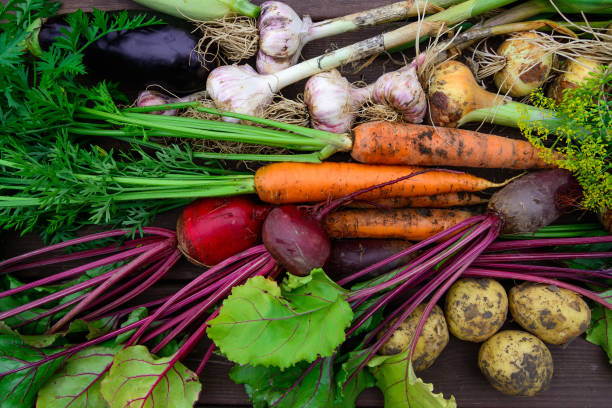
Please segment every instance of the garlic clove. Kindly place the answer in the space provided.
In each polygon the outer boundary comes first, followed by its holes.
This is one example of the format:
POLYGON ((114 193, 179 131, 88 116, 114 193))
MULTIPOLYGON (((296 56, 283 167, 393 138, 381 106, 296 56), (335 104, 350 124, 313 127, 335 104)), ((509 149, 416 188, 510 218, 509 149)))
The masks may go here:
MULTIPOLYGON (((160 92, 152 90, 145 90, 140 92, 138 96, 135 104, 139 107, 144 107, 160 105, 169 104, 177 101, 175 99, 171 98, 164 94, 160 92)), ((171 110, 165 110, 146 112, 149 114, 162 115, 175 116, 177 112, 176 108, 171 110)))
POLYGON ((287 58, 293 56, 301 47, 301 38, 303 34, 303 23, 301 19, 291 7, 281 2, 273 1, 266 1, 261 6, 261 12, 258 23, 260 34, 260 51, 272 57, 279 58, 287 58))
POLYGON ((398 112, 402 114, 404 120, 411 123, 422 123, 427 107, 426 97, 418 78, 416 68, 418 67, 413 63, 396 71, 387 73, 381 76, 373 85, 372 98, 376 103, 389 105, 398 112))
MULTIPOLYGON (((255 116, 262 116, 265 106, 269 105, 272 100, 274 94, 277 90, 277 80, 271 75, 259 75, 250 65, 230 65, 216 68, 209 75, 207 81, 207 90, 210 97, 214 102, 216 107, 223 110, 255 116)), ((222 119, 229 122, 237 122, 239 120, 225 117, 222 119)))

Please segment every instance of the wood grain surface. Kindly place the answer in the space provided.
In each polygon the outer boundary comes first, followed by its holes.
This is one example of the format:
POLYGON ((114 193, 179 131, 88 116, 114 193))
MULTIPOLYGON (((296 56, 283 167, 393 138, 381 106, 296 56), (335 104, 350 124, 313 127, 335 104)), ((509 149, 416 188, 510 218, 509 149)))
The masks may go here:
MULTIPOLYGON (((442 392, 445 396, 454 395, 460 407, 508 407, 572 408, 587 407, 597 408, 612 407, 612 368, 602 350, 580 338, 565 347, 550 346, 554 361, 554 375, 550 388, 535 397, 526 399, 506 396, 496 391, 490 386, 477 368, 477 356, 479 345, 452 338, 449 344, 432 368, 420 374, 423 379, 434 384, 436 392, 442 392)), ((202 374, 203 390, 199 403, 201 408, 246 407, 250 405, 242 386, 234 384, 227 375, 232 365, 222 357, 214 356, 202 374)), ((388 3, 382 0, 366 1, 351 0, 336 2, 321 0, 288 0, 299 14, 310 14, 316 20, 337 16, 388 3)), ((174 291, 199 273, 199 269, 185 261, 181 261, 159 286, 151 289, 147 294, 147 299, 154 299, 174 291)), ((326 39, 307 45, 303 53, 305 58, 315 56, 327 49, 344 45, 367 37, 394 26, 388 25, 382 28, 376 28, 326 39)), ((39 247, 41 243, 38 237, 31 235, 20 237, 16 233, 4 232, 0 235, 0 260, 39 247)), ((140 5, 128 0, 63 0, 62 12, 70 12, 80 8, 87 11, 96 8, 105 10, 128 9, 143 9, 140 5)), ((387 58, 380 58, 358 74, 348 76, 350 81, 361 80, 372 81, 383 72, 397 69, 396 65, 387 58)), ((359 407, 383 407, 382 395, 376 389, 364 391, 357 401, 359 407)), ((178 211, 162 215, 157 221, 156 225, 174 229, 178 211)), ((196 367, 206 348, 206 344, 201 344, 185 363, 192 368, 196 367)), ((480 172, 491 178, 500 180, 512 173, 500 170, 480 172)), ((283 92, 290 97, 303 90, 303 81, 283 92)), ((490 128, 485 130, 515 136, 517 132, 490 128)), ((33 278, 33 274, 24 278, 33 278)))

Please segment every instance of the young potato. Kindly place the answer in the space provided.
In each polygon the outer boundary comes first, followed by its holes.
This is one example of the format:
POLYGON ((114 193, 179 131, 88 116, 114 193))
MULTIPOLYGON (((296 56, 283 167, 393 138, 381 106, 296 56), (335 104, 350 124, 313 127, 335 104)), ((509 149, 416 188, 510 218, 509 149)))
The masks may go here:
MULTIPOLYGON (((413 366, 415 371, 421 371, 430 367, 448 343, 449 339, 449 335, 448 331, 442 310, 439 306, 435 305, 427 319, 417 342, 416 348, 413 357, 413 366)), ((379 354, 386 355, 398 354, 410 348, 412 340, 420 319, 427 304, 420 304, 400 325, 386 342, 379 350, 379 354)), ((382 337, 384 330, 377 337, 382 337)))
POLYGON ((526 330, 534 334, 544 341, 550 344, 564 344, 585 332, 589 325, 591 318, 590 309, 584 300, 577 294, 569 290, 552 285, 534 284, 529 282, 513 287, 510 291, 509 301, 511 314, 516 322, 526 330))
POLYGON ((483 343, 479 351, 478 360, 479 368, 493 387, 505 394, 517 396, 532 396, 548 387, 553 374, 553 362, 551 354, 544 343, 536 337, 526 332, 514 330, 506 330, 498 333, 483 343))
POLYGON ((485 341, 499 330, 505 322, 508 310, 508 299, 505 291, 501 284, 493 279, 485 278, 474 279, 470 278, 463 278, 456 281, 447 292, 445 306, 445 315, 450 332, 456 337, 462 340, 477 342, 485 341))

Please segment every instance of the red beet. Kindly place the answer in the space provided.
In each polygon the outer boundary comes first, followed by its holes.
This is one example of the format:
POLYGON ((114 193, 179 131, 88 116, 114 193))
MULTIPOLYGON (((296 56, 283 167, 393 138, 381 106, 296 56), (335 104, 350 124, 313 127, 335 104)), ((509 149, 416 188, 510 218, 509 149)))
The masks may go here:
POLYGON ((261 205, 248 198, 242 197, 210 198, 197 200, 189 205, 184 209, 177 222, 177 236, 179 248, 190 261, 198 265, 212 266, 229 257, 239 253, 261 242, 261 230, 263 221, 270 210, 269 206, 261 205))
POLYGON ((331 246, 330 241, 322 226, 321 221, 303 208, 289 205, 273 208, 264 221, 262 232, 263 242, 266 248, 278 262, 282 264, 290 273, 300 276, 307 276, 312 269, 324 266, 330 256, 331 246))

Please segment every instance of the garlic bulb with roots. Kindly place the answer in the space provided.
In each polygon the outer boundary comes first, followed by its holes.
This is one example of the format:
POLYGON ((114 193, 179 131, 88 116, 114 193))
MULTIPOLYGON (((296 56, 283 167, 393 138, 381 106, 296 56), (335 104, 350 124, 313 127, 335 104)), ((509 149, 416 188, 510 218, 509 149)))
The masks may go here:
POLYGON ((261 4, 261 12, 258 23, 260 33, 259 48, 256 65, 258 72, 264 74, 271 74, 296 64, 304 45, 311 41, 374 25, 395 21, 419 15, 425 12, 439 11, 441 7, 445 7, 459 2, 461 0, 408 0, 398 2, 372 9, 314 23, 308 15, 302 18, 288 5, 279 1, 267 1, 261 4))
MULTIPOLYGON (((219 67, 213 70, 209 75, 207 81, 207 93, 214 102, 216 107, 223 110, 255 116, 262 116, 264 108, 271 103, 274 93, 278 91, 277 85, 278 81, 273 75, 259 75, 250 65, 232 65, 219 67)), ((238 122, 238 119, 224 117, 223 120, 230 122, 238 122)))
POLYGON ((369 100, 377 104, 388 106, 397 111, 405 121, 413 123, 421 123, 425 114, 427 106, 425 95, 417 76, 416 70, 417 64, 413 63, 393 72, 384 74, 374 83, 360 89, 352 85, 336 70, 318 74, 310 78, 305 86, 304 101, 308 108, 312 122, 312 126, 317 129, 338 133, 345 133, 350 131, 355 117, 355 113, 362 104, 369 100))
POLYGON ((304 103, 308 106, 313 128, 336 133, 345 133, 349 131, 355 118, 355 111, 370 97, 371 87, 358 88, 353 85, 335 69, 312 76, 306 83, 304 94, 304 103))

